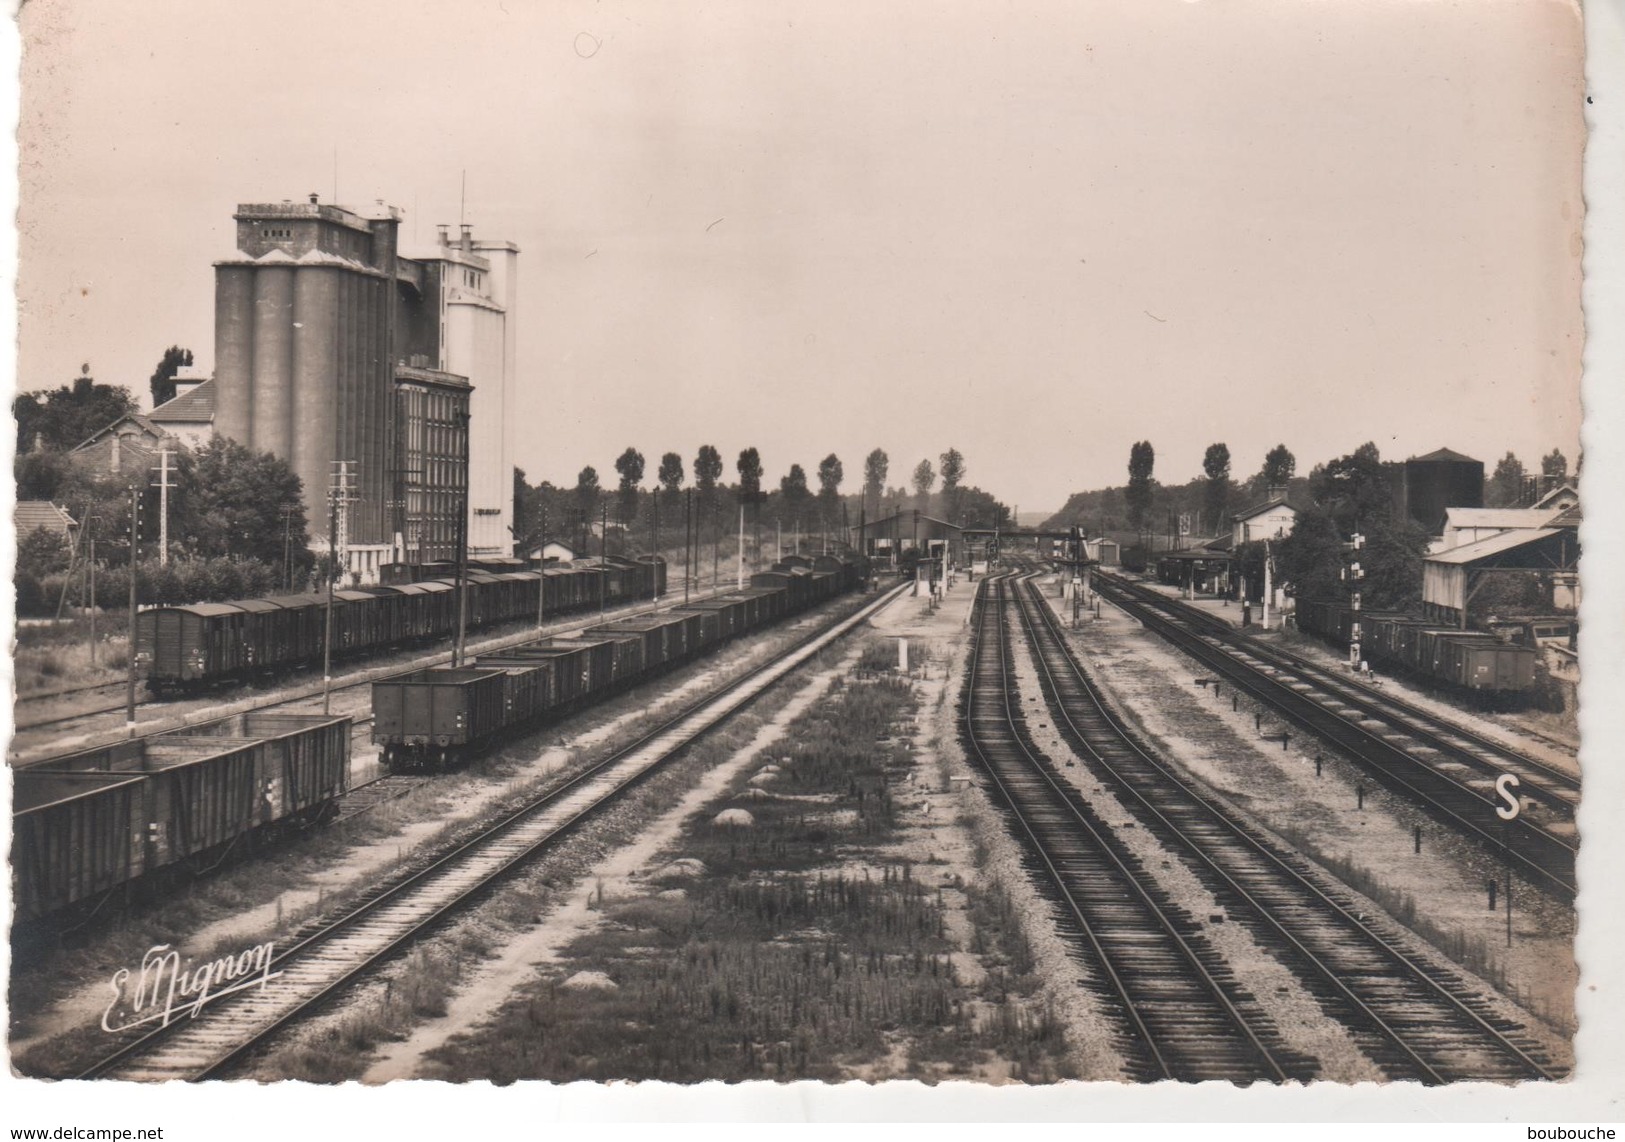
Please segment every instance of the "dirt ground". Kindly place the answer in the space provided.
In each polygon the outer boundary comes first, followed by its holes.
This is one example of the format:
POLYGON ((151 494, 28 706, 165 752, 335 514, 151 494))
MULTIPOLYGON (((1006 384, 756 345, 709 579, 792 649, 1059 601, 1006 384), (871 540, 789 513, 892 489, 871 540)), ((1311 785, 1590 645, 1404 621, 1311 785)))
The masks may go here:
MULTIPOLYGON (((960 981, 975 990, 1006 965, 977 926, 983 921, 972 903, 978 894, 1007 893, 1012 915, 1031 944, 1040 993, 1030 1001, 1054 1010, 1063 1023, 1073 1074, 1094 1079, 1120 1078, 1122 1071, 1101 1016, 1086 992, 1074 985, 1081 971, 1046 920, 1049 906, 1028 882, 1017 850, 982 791, 964 780, 969 774, 958 748, 955 702, 962 674, 972 590, 961 581, 937 609, 920 598, 904 597, 872 619, 872 628, 887 639, 907 638, 917 699, 915 716, 894 748, 910 758, 906 776, 894 783, 900 828, 888 842, 844 857, 824 872, 879 877, 884 866, 907 865, 937 891, 951 961, 960 981)), ((607 922, 603 904, 668 896, 671 870, 685 866, 682 831, 724 802, 718 796, 730 786, 772 788, 762 775, 746 783, 742 775, 774 760, 775 746, 798 716, 828 698, 833 679, 852 670, 863 647, 859 643, 837 667, 808 680, 750 743, 707 773, 633 840, 591 863, 535 927, 494 948, 440 1018, 423 1022, 403 1041, 383 1047, 365 1074, 366 1081, 443 1076, 447 1069, 432 1054, 456 1034, 478 1036, 526 986, 568 970, 572 979, 605 975, 592 960, 562 953, 607 922)), ((846 1066, 845 1076, 870 1081, 921 1075, 906 1028, 888 1034, 884 1053, 846 1066)), ((1001 1082, 1011 1077, 1010 1063, 995 1056, 951 1076, 1001 1082)), ((983 1023, 999 1015, 984 1004, 974 1014, 983 1023)))
POLYGON ((1264 830, 1276 835, 1379 905, 1391 917, 1514 1001, 1557 1058, 1569 1058, 1577 971, 1573 956, 1575 912, 1514 877, 1513 945, 1506 947, 1506 911, 1487 909, 1486 881, 1503 875, 1498 861, 1390 793, 1329 747, 1295 731, 1287 748, 1262 736, 1281 732, 1267 712, 1255 728, 1255 709, 1244 696, 1234 712, 1228 687, 1221 697, 1194 682, 1201 669, 1108 603, 1098 619, 1085 619, 1067 638, 1122 714, 1186 772, 1264 830), (1421 853, 1415 852, 1415 828, 1422 828, 1421 853))
MULTIPOLYGON (((632 732, 635 723, 654 712, 669 708, 771 657, 780 647, 799 638, 815 618, 807 616, 729 648, 664 680, 598 706, 528 739, 518 740, 460 773, 444 776, 399 804, 381 810, 385 823, 370 839, 343 847, 326 862, 299 861, 302 871, 288 878, 287 888, 269 893, 253 891, 253 864, 234 871, 229 878, 246 883, 243 891, 222 892, 219 906, 207 904, 213 884, 199 885, 206 921, 186 931, 175 943, 183 957, 197 956, 226 944, 245 946, 286 934, 332 901, 382 877, 446 833, 474 822, 521 789, 550 779, 611 742, 632 732)), ((21 1058, 61 1036, 95 1027, 106 1001, 106 978, 124 963, 117 945, 128 940, 118 924, 73 954, 74 971, 14 969, 12 987, 30 991, 27 1014, 19 1014, 15 1001, 7 1039, 13 1059, 21 1058)), ((362 745, 352 753, 353 781, 365 780, 375 772, 377 749, 362 745)), ((263 859, 281 861, 281 853, 263 859)))

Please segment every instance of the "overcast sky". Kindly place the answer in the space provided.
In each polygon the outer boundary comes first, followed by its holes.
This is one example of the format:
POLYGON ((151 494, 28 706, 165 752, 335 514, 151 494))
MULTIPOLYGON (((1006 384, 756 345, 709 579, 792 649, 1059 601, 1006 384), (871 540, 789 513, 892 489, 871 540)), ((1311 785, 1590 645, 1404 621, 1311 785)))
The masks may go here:
POLYGON ((232 253, 234 204, 322 194, 349 203, 381 198, 405 208, 408 242, 458 218, 461 179, 475 232, 520 243, 518 462, 533 476, 568 482, 589 462, 605 475, 628 443, 650 458, 714 442, 728 458, 757 445, 771 479, 837 451, 854 490, 868 449, 886 448, 898 484, 919 459, 958 446, 972 482, 1025 509, 1055 509, 1070 491, 1124 481, 1130 443, 1151 439, 1163 481, 1197 476, 1206 444, 1225 440, 1243 477, 1281 440, 1308 466, 1374 439, 1390 459, 1448 446, 1491 462, 1510 447, 1530 465, 1553 446, 1575 458, 1579 432, 1580 21, 1569 4, 1138 0, 915 3, 671 2, 224 3, 31 0, 25 9, 19 380, 25 389, 65 383, 88 361, 97 377, 141 392, 165 345, 179 342, 212 367, 212 261, 232 253))

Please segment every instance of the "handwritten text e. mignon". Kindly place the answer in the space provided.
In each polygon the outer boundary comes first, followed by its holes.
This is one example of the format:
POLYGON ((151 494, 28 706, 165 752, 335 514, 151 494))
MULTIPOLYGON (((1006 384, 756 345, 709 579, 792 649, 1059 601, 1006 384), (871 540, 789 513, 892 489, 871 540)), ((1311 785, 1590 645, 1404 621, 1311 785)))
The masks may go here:
POLYGON ((167 944, 150 947, 142 958, 138 975, 126 967, 115 972, 109 984, 113 996, 100 1021, 104 1032, 115 1033, 156 1021, 166 1027, 179 1012, 195 1017, 207 1003, 229 994, 265 984, 283 973, 271 971, 275 945, 269 941, 234 955, 225 956, 192 968, 190 959, 183 970, 180 953, 167 944), (133 976, 134 991, 129 991, 133 976))

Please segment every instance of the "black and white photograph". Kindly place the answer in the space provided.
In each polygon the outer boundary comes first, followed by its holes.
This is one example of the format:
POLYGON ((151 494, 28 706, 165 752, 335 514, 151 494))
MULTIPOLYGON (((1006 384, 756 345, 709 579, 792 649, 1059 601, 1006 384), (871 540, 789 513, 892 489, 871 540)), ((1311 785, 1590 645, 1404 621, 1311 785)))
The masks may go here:
POLYGON ((1225 1116, 1327 1090, 1362 1091, 1367 1111, 1532 1121, 1595 1089, 1617 973, 1619 777, 1597 715, 1617 718, 1620 592, 1598 560, 1619 489, 1594 355, 1620 323, 1598 316, 1587 45, 1599 12, 1551 0, 1026 0, 1005 4, 602 0, 349 2, 29 0, 18 8, 7 1082, 60 1126, 143 1127, 119 1100, 341 1096, 357 1120, 395 1091, 442 1091, 469 1115, 532 1091, 678 1089, 695 1115, 763 1091, 907 1091, 918 1108, 1085 1117, 1107 1097, 1143 1116, 1217 1090, 1225 1116))

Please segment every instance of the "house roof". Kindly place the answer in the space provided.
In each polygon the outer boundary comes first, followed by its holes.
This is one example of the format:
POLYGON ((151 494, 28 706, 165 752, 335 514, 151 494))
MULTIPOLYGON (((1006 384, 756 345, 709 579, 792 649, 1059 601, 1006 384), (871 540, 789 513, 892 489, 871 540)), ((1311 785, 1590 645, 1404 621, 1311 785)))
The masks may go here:
POLYGON ((1263 514, 1279 506, 1283 506, 1295 512, 1299 510, 1284 497, 1278 497, 1252 507, 1232 514, 1230 518, 1234 521, 1239 522, 1251 519, 1263 514))
POLYGON ((77 522, 63 509, 49 501, 20 501, 15 504, 14 513, 15 534, 19 537, 25 536, 37 529, 43 528, 54 533, 66 535, 70 529, 77 526, 77 522))
MULTIPOLYGON (((859 526, 863 529, 873 528, 896 521, 905 520, 912 525, 914 518, 911 508, 908 512, 899 511, 885 517, 869 521, 859 526)), ((965 530, 959 525, 953 524, 927 515, 923 512, 918 515, 920 523, 931 523, 957 531, 965 530)))
POLYGON ((1448 448, 1441 448, 1433 452, 1422 456, 1411 458, 1411 462, 1456 462, 1479 463, 1479 461, 1448 448))
POLYGON ((163 431, 153 424, 143 415, 136 413, 128 413, 108 424, 71 450, 75 452, 86 449, 104 437, 116 431, 119 426, 127 422, 134 423, 145 433, 156 439, 161 439, 164 435, 163 431))
POLYGON ((1561 510, 1554 508, 1494 508, 1448 507, 1446 511, 1446 527, 1464 528, 1509 530, 1545 527, 1561 510))
POLYGON ((196 385, 187 392, 182 393, 153 409, 147 416, 150 423, 211 423, 214 415, 214 382, 212 378, 196 385))
POLYGON ((1546 528, 1509 531, 1439 553, 1427 555, 1424 562, 1435 564, 1465 565, 1510 551, 1561 534, 1561 529, 1546 528))
POLYGON ((1578 491, 1572 482, 1565 482, 1551 489, 1535 501, 1534 507, 1543 507, 1555 499, 1566 494, 1578 496, 1578 491))

